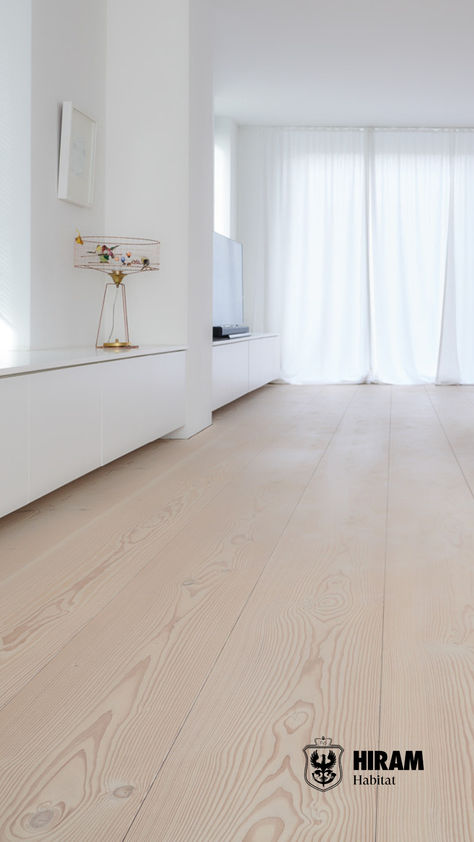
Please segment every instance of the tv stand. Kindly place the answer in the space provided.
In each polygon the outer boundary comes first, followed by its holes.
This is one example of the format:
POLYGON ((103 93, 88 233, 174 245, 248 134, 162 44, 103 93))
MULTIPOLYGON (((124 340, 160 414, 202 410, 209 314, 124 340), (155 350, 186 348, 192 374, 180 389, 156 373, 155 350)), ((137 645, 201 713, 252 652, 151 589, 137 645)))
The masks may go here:
POLYGON ((249 334, 244 336, 221 339, 213 342, 212 411, 254 390, 279 377, 280 371, 280 342, 278 334, 249 334))

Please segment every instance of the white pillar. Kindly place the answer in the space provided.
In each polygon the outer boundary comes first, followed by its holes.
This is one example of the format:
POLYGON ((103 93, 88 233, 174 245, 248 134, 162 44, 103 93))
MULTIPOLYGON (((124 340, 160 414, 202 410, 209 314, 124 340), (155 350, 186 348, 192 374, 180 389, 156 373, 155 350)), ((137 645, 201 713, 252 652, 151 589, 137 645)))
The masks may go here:
POLYGON ((106 233, 158 238, 161 243, 161 268, 159 272, 130 279, 127 283, 131 339, 141 344, 187 344, 187 422, 180 435, 187 437, 210 424, 212 295, 212 53, 209 0, 108 0, 106 146, 106 233))

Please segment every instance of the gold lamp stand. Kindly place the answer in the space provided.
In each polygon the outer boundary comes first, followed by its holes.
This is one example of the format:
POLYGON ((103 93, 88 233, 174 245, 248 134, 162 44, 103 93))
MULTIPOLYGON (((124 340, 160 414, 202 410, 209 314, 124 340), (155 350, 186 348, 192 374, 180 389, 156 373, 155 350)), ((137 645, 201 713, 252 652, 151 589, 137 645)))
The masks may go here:
POLYGON ((116 236, 82 236, 78 231, 74 246, 74 267, 107 273, 111 279, 105 286, 96 339, 96 348, 115 350, 124 350, 140 347, 130 343, 126 295, 124 280, 126 275, 146 273, 160 269, 160 241, 144 238, 116 236))
POLYGON ((129 338, 128 317, 125 284, 122 282, 126 274, 121 271, 114 271, 109 273, 113 282, 106 283, 104 291, 100 316, 96 340, 96 348, 113 349, 132 349, 140 347, 137 345, 132 345, 129 338), (106 341, 101 344, 99 342, 107 299, 110 298, 109 290, 113 291, 113 301, 110 306, 112 311, 112 324, 110 332, 106 341), (116 318, 117 300, 121 300, 121 306, 123 322, 123 328, 124 338, 120 339, 115 335, 121 331, 116 330, 116 318), (121 298, 118 299, 119 292, 121 292, 121 298))

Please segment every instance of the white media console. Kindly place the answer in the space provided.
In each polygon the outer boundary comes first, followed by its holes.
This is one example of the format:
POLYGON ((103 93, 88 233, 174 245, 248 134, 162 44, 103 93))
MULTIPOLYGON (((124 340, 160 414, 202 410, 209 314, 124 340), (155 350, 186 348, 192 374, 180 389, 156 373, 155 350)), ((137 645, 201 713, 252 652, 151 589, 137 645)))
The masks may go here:
POLYGON ((212 406, 212 411, 279 377, 280 369, 280 342, 278 334, 252 334, 248 336, 215 341, 213 343, 212 406))
POLYGON ((122 352, 90 350, 10 352, 0 359, 0 516, 12 511, 76 478, 180 427, 185 423, 185 347, 154 346, 122 352))

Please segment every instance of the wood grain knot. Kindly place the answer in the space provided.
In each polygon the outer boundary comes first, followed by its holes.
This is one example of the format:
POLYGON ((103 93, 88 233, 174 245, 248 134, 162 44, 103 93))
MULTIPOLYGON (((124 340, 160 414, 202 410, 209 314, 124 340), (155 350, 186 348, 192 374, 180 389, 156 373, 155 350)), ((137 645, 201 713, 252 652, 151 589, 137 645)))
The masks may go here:
POLYGON ((287 717, 284 721, 284 726, 288 734, 293 734, 297 730, 306 724, 309 716, 307 712, 303 711, 294 712, 287 717))
POLYGON ((316 825, 321 826, 327 824, 328 819, 328 815, 326 811, 322 810, 317 804, 313 803, 311 809, 311 816, 312 822, 316 825))
POLYGON ((278 842, 285 830, 285 826, 282 818, 270 817, 258 821, 246 834, 243 842, 278 842))
POLYGON ((352 609, 352 599, 349 580, 342 575, 330 577, 323 582, 315 599, 309 596, 305 601, 304 608, 309 612, 315 615, 322 621, 333 620, 337 617, 345 614, 352 609))
POLYGON ((124 785, 126 786, 121 786, 117 788, 113 791, 113 794, 116 798, 125 799, 130 797, 134 790, 134 787, 130 785, 124 785))
POLYGON ((50 809, 46 810, 41 810, 36 813, 31 815, 29 822, 30 826, 35 829, 43 828, 50 824, 54 817, 54 811, 50 809))
POLYGON ((64 812, 64 804, 53 805, 50 801, 46 803, 39 805, 34 813, 28 813, 21 818, 20 823, 23 830, 30 834, 31 831, 43 830, 46 828, 52 828, 58 825, 62 820, 64 812))

